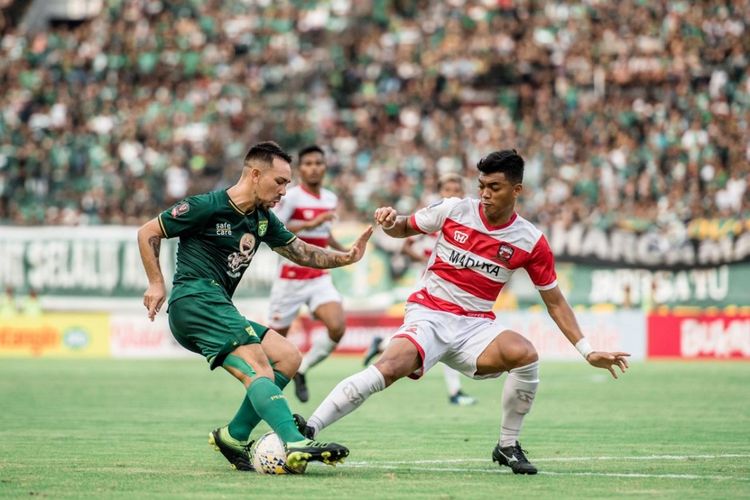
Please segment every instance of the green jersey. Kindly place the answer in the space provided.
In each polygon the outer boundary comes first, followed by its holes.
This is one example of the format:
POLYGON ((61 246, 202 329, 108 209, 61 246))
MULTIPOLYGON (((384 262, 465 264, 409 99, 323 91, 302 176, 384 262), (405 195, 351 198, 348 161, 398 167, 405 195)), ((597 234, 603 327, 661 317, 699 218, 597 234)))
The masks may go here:
POLYGON ((179 237, 176 268, 170 302, 186 296, 200 294, 206 280, 212 280, 213 285, 222 287, 230 298, 233 294, 244 272, 249 265, 262 240, 271 247, 286 246, 296 238, 271 211, 259 207, 249 213, 243 213, 232 201, 226 191, 216 191, 187 198, 161 213, 158 218, 162 230, 166 238, 179 237))

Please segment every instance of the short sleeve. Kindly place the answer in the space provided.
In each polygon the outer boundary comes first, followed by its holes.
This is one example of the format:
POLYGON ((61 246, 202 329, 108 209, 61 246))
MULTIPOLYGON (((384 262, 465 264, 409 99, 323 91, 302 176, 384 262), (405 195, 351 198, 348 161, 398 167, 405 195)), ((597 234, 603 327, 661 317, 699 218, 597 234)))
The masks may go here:
POLYGON ((290 232, 273 211, 267 211, 268 221, 268 228, 265 234, 260 239, 272 248, 285 246, 292 242, 296 237, 295 233, 290 232))
POLYGON ((447 198, 438 201, 426 207, 419 210, 410 217, 409 223, 413 229, 426 234, 434 233, 440 231, 451 210, 462 200, 459 198, 447 198))
POLYGON ((158 219, 162 230, 166 238, 189 235, 193 234, 201 230, 214 212, 214 205, 210 202, 209 193, 190 197, 179 202, 170 208, 159 214, 158 219))
POLYGON ((557 286, 554 256, 544 235, 542 235, 532 251, 527 262, 524 266, 530 277, 532 282, 538 290, 549 290, 557 286))

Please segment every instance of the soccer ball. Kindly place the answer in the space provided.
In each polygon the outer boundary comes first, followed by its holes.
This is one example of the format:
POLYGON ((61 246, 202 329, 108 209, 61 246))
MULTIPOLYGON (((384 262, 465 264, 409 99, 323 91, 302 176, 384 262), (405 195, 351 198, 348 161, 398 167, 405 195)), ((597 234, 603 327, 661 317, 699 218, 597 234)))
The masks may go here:
POLYGON ((291 471, 286 468, 286 449, 284 443, 275 433, 271 431, 263 435, 257 439, 251 448, 252 461, 254 468, 258 473, 263 474, 277 475, 291 473, 303 473, 304 469, 300 471, 291 471))
POLYGON ((252 462, 255 469, 258 473, 275 475, 288 473, 285 468, 286 460, 286 451, 283 441, 273 432, 268 432, 258 438, 251 448, 252 462))

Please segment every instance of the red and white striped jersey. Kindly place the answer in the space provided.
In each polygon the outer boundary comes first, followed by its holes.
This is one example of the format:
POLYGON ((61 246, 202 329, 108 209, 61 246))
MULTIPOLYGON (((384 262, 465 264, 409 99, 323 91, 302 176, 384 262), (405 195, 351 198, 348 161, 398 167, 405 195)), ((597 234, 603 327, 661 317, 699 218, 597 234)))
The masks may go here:
MULTIPOLYGON (((321 188, 320 197, 308 191, 301 184, 288 189, 286 194, 274 209, 274 213, 286 225, 291 222, 310 221, 322 213, 335 212, 337 205, 337 196, 329 190, 321 188)), ((305 280, 320 277, 328 272, 324 270, 299 266, 286 259, 282 258, 279 268, 279 277, 283 279, 290 279, 305 280)), ((322 224, 312 229, 299 231, 296 235, 304 242, 324 248, 328 246, 332 225, 330 221, 322 224)))
POLYGON ((492 307, 504 285, 508 282, 516 269, 523 268, 527 271, 534 285, 540 290, 553 289, 557 284, 553 254, 543 233, 531 223, 515 213, 509 222, 501 226, 492 226, 487 220, 478 199, 448 198, 421 209, 411 216, 409 223, 415 229, 426 234, 438 232, 438 239, 420 284, 420 289, 411 295, 408 300, 432 309, 462 315, 495 318, 492 307))

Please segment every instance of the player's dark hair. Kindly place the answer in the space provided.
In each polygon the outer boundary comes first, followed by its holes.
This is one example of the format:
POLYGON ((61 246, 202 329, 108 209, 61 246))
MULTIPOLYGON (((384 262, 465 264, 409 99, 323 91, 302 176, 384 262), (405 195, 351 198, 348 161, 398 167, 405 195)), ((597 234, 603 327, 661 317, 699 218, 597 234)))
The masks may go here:
POLYGON ((257 160, 265 163, 269 165, 273 163, 273 158, 277 157, 289 163, 292 163, 292 157, 283 150, 276 142, 270 141, 265 141, 252 146, 247 153, 244 159, 244 164, 247 165, 249 161, 257 160))
POLYGON ((323 149, 319 146, 315 144, 304 147, 298 153, 298 162, 301 163, 303 157, 308 154, 315 153, 319 153, 324 156, 325 156, 323 149))
POLYGON ((491 153, 482 158, 477 165, 478 170, 485 174, 490 174, 500 172, 505 174, 506 179, 515 184, 519 184, 523 182, 524 165, 524 161, 514 148, 510 150, 502 150, 491 153))

